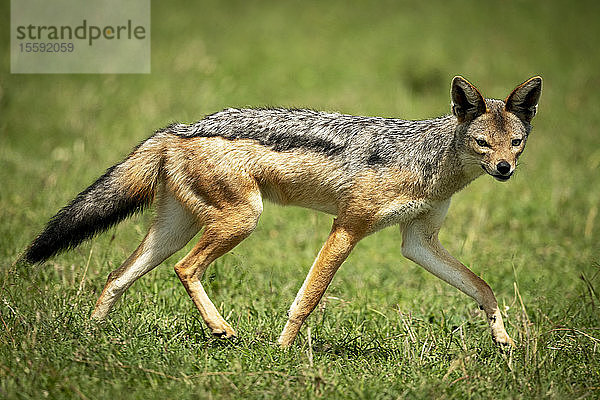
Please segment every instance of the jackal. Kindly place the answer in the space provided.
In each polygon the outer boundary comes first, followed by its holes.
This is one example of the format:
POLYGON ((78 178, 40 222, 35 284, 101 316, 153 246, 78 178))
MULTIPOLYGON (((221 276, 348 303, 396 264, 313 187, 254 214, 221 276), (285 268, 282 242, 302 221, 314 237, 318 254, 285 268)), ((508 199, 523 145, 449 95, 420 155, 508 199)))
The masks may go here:
POLYGON ((284 205, 303 206, 334 215, 333 227, 289 310, 289 318, 278 340, 283 348, 291 345, 305 320, 319 302, 337 270, 360 239, 387 226, 398 225, 402 232, 401 254, 474 299, 486 313, 493 339, 498 343, 514 344, 505 329, 495 296, 487 283, 450 255, 439 242, 438 234, 453 195, 485 172, 500 181, 509 180, 526 143, 541 92, 542 78, 534 77, 517 86, 505 100, 484 99, 478 89, 458 75, 451 83, 452 115, 420 121, 346 115, 302 109, 229 109, 207 116, 194 124, 172 124, 158 131, 138 146, 120 163, 112 167, 53 217, 22 257, 29 263, 41 262, 61 251, 72 248, 154 202, 156 216, 145 238, 127 260, 110 274, 91 316, 95 321, 104 319, 123 292, 137 280, 182 247, 203 228, 199 241, 174 269, 213 334, 222 337, 234 337, 235 331, 219 313, 202 286, 201 279, 209 264, 233 248, 253 232, 263 209, 262 198, 284 205))

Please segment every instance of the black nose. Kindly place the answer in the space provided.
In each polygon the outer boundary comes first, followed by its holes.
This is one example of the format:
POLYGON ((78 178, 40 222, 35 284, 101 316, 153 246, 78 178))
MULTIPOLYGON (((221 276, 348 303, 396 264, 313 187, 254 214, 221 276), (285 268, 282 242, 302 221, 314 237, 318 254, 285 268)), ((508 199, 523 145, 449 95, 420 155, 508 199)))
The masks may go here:
POLYGON ((497 170, 500 174, 505 175, 509 174, 511 169, 511 165, 506 161, 502 161, 497 164, 497 170))

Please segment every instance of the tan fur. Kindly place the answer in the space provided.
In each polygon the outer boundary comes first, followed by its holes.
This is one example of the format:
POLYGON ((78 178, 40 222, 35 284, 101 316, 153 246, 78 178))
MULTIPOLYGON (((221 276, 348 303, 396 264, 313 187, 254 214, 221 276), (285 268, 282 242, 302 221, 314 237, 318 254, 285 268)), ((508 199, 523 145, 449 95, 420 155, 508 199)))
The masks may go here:
POLYGON ((162 145, 159 138, 151 138, 144 143, 134 152, 130 156, 123 164, 118 166, 120 174, 118 176, 119 184, 129 192, 130 196, 138 199, 152 201, 156 189, 153 184, 149 185, 147 183, 157 181, 156 177, 162 167, 162 162, 160 161, 162 145), (153 168, 147 166, 152 164, 153 168))
POLYGON ((339 221, 344 224, 361 226, 365 234, 371 233, 397 222, 397 215, 402 214, 404 218, 411 218, 411 209, 417 211, 425 196, 424 184, 419 180, 418 175, 410 171, 393 168, 389 168, 382 171, 370 170, 365 170, 356 177, 351 187, 349 195, 343 199, 339 221))
POLYGON ((211 211, 205 209, 205 204, 218 208, 226 207, 226 203, 245 197, 245 193, 259 189, 268 199, 283 205, 294 205, 314 208, 334 214, 338 212, 339 194, 346 178, 341 170, 325 156, 306 152, 283 153, 273 151, 251 140, 240 140, 232 141, 220 138, 195 138, 183 140, 173 136, 166 156, 165 169, 169 171, 165 178, 171 190, 192 210, 196 208, 199 215, 211 211), (199 196, 201 201, 200 206, 197 202, 199 196))

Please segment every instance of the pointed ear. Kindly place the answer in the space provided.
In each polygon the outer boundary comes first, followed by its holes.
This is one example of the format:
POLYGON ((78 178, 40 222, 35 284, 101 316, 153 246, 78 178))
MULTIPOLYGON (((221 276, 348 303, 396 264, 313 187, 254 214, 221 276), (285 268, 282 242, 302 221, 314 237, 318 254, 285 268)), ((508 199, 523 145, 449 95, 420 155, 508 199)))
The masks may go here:
POLYGON ((474 86, 461 76, 457 76, 453 79, 451 87, 452 108, 452 112, 458 119, 460 123, 474 119, 486 112, 486 107, 485 100, 475 86, 474 86))
POLYGON ((541 94, 542 84, 542 79, 540 76, 536 76, 529 79, 515 88, 505 101, 505 110, 514 114, 525 123, 530 123, 531 120, 535 115, 537 111, 537 105, 541 94))

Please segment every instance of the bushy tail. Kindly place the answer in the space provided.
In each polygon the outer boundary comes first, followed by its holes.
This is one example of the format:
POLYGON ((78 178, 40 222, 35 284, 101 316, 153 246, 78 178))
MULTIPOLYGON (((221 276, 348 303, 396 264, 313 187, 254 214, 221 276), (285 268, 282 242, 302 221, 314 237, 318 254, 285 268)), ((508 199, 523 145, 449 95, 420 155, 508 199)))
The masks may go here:
POLYGON ((50 219, 45 228, 29 246, 21 259, 31 264, 41 262, 62 251, 76 247, 82 242, 107 229, 136 212, 142 210, 152 202, 162 165, 162 153, 161 134, 158 133, 141 144, 122 162, 110 168, 90 186, 78 195, 66 206, 50 219))

